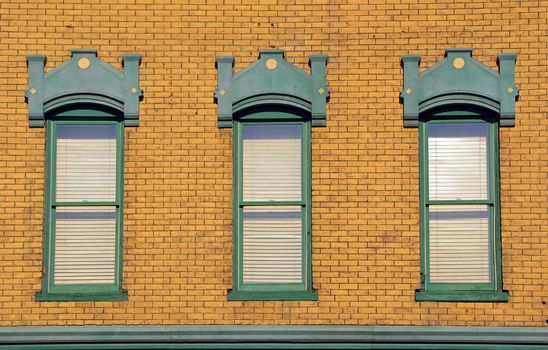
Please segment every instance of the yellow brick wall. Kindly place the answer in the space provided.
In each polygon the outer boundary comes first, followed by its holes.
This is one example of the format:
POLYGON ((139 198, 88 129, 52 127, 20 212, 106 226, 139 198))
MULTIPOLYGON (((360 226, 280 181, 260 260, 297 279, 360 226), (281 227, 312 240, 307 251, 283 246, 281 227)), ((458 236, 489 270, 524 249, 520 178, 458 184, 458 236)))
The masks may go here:
POLYGON ((0 325, 306 324, 525 326, 546 326, 548 315, 548 64, 548 1, 358 0, 339 1, 249 0, 4 0, 0 2, 0 325), (509 303, 415 303, 414 292, 419 286, 419 195, 417 129, 404 129, 398 95, 402 85, 401 54, 421 54, 423 69, 442 59, 446 47, 473 47, 473 57, 496 70, 496 53, 517 52, 516 82, 521 94, 517 107, 516 127, 501 129, 501 184, 504 286, 511 292, 509 303), (41 288, 43 202, 44 190, 44 129, 29 129, 24 93, 27 76, 25 55, 39 53, 48 55, 47 71, 68 59, 72 48, 97 48, 100 58, 119 68, 122 53, 142 53, 141 86, 146 93, 140 108, 141 127, 125 129, 124 287, 130 293, 128 302, 34 302, 34 293, 41 288), (232 180, 231 129, 218 130, 212 92, 216 86, 215 55, 235 55, 237 71, 257 59, 259 49, 284 48, 288 60, 305 69, 309 54, 329 54, 328 83, 332 91, 326 128, 313 128, 313 284, 319 291, 319 302, 226 302, 226 291, 232 284, 232 180))

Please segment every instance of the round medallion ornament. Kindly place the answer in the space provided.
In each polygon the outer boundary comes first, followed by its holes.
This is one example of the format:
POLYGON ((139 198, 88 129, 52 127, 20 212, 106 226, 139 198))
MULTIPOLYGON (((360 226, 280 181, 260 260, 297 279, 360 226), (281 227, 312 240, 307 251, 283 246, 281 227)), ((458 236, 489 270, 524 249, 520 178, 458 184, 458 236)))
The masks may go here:
POLYGON ((87 69, 90 65, 90 62, 88 58, 82 58, 78 60, 78 64, 79 68, 83 69, 87 69))
POLYGON ((267 69, 272 70, 276 69, 278 64, 277 60, 273 58, 271 58, 266 61, 266 65, 267 69))
POLYGON ((464 67, 465 63, 464 59, 460 57, 458 57, 453 60, 453 66, 457 69, 462 69, 464 67))

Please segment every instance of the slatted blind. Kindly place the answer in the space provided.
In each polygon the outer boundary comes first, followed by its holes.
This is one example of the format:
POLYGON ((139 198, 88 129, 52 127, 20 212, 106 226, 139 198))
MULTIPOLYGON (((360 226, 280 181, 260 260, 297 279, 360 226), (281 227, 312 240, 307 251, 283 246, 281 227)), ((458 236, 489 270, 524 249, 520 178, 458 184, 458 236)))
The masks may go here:
POLYGON ((115 279, 116 217, 116 207, 93 207, 59 207, 56 211, 55 234, 55 253, 54 284, 80 284, 103 283, 114 283, 115 279))
POLYGON ((54 273, 54 283, 58 285, 85 284, 115 284, 116 258, 116 224, 117 218, 116 195, 116 129, 116 125, 87 125, 59 124, 57 127, 55 183, 56 194, 56 202, 69 203, 76 206, 57 206, 55 210, 54 273), (85 203, 95 201, 112 202, 112 206, 89 206, 85 203))
POLYGON ((467 200, 488 199, 488 184, 487 126, 482 124, 434 124, 429 126, 428 149, 429 183, 429 200, 467 200))
POLYGON ((245 207, 243 213, 243 282, 247 284, 268 283, 302 283, 302 215, 300 206, 276 206, 264 207, 245 207))
POLYGON ((84 125, 61 125, 58 127, 57 146, 56 175, 56 201, 74 202, 79 201, 114 201, 116 193, 116 130, 114 125, 83 126, 84 125))
POLYGON ((429 210, 430 216, 429 227, 430 282, 458 283, 488 283, 491 269, 490 256, 489 225, 489 210, 487 205, 430 205, 429 210))
MULTIPOLYGON (((243 206, 243 230, 242 234, 243 248, 243 284, 264 284, 303 283, 303 247, 302 206, 297 204, 276 206, 262 204, 257 206, 243 206)), ((301 202, 302 196, 302 125, 272 125, 243 125, 243 200, 247 202, 301 202)))
POLYGON ((301 201, 301 196, 302 167, 301 158, 301 125, 246 125, 244 127, 243 146, 243 201, 301 201))
POLYGON ((466 204, 470 200, 489 200, 489 188, 488 125, 484 123, 461 123, 439 124, 428 124, 428 162, 429 200, 456 200, 463 204, 429 204, 429 255, 430 283, 490 283, 491 267, 489 206, 466 204))

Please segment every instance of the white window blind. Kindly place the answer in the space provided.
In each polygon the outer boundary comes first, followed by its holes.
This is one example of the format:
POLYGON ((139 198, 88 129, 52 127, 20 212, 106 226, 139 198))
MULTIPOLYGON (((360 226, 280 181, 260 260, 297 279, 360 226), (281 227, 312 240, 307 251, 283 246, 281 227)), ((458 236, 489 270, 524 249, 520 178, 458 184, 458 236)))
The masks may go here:
POLYGON ((491 267, 490 258, 489 209, 487 205, 430 205, 429 210, 430 215, 429 223, 430 282, 461 283, 489 283, 491 267))
POLYGON ((301 201, 302 166, 301 157, 301 125, 245 125, 243 139, 243 201, 301 201))
POLYGON ((460 200, 464 204, 429 204, 429 255, 430 283, 489 283, 491 274, 490 227, 490 219, 489 205, 479 205, 465 204, 471 200, 489 200, 489 171, 488 140, 489 126, 485 123, 433 123, 428 125, 428 193, 430 201, 443 200, 460 200))
POLYGON ((115 283, 116 223, 116 207, 101 207, 95 206, 81 207, 58 207, 56 211, 55 232, 54 284, 82 284, 115 283))
POLYGON ((76 206, 59 206, 55 207, 54 256, 54 268, 53 277, 55 285, 96 284, 115 284, 116 262, 116 223, 117 219, 116 194, 117 127, 113 124, 80 125, 70 124, 57 124, 56 129, 55 197, 57 202, 65 202, 80 205, 76 206), (84 203, 93 201, 113 202, 111 206, 86 206, 84 203))
POLYGON ((93 201, 115 201, 116 197, 116 125, 59 125, 57 129, 56 189, 56 200, 60 202, 93 201))
POLYGON ((262 206, 260 207, 245 207, 243 213, 243 282, 247 284, 268 283, 302 283, 302 208, 298 206, 262 206))
MULTIPOLYGON (((270 206, 261 204, 260 206, 243 206, 243 226, 242 230, 243 254, 242 280, 244 284, 262 284, 303 283, 303 247, 302 206, 298 205, 270 206)), ((302 195, 302 125, 272 125, 243 125, 243 201, 258 201, 263 202, 290 201, 301 202, 302 195)))
POLYGON ((472 123, 470 124, 430 124, 428 130, 429 134, 428 138, 429 196, 430 200, 471 200, 488 199, 488 150, 487 146, 488 126, 483 124, 472 123))

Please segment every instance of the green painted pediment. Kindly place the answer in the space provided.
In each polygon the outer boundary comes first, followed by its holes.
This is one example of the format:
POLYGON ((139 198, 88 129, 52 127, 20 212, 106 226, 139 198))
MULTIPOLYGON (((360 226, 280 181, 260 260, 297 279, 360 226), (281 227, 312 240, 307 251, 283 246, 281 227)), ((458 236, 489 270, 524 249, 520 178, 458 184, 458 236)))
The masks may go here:
POLYGON ((230 56, 223 56, 217 57, 216 63, 218 71, 218 87, 215 91, 215 98, 218 105, 218 124, 220 128, 231 127, 234 114, 257 107, 272 106, 284 106, 301 110, 311 114, 313 126, 325 126, 326 108, 326 103, 330 92, 326 85, 326 75, 327 55, 314 55, 310 57, 311 75, 286 61, 282 50, 260 50, 259 60, 237 73, 233 73, 234 58, 230 56))
POLYGON ((124 73, 118 70, 109 64, 99 59, 96 50, 76 50, 72 51, 72 58, 44 75, 44 69, 46 62, 46 55, 30 55, 26 57, 29 68, 28 87, 26 94, 29 110, 29 123, 31 127, 42 127, 47 116, 61 110, 85 107, 112 110, 123 118, 126 126, 137 126, 139 119, 139 102, 142 95, 142 91, 139 86, 139 68, 141 56, 134 54, 124 55, 122 59, 124 67, 124 73))
POLYGON ((400 95, 403 101, 404 109, 404 127, 418 127, 419 116, 432 111, 447 108, 454 108, 458 106, 467 106, 489 111, 500 116, 500 126, 513 126, 515 118, 515 102, 518 96, 518 90, 515 84, 515 76, 514 69, 516 58, 516 54, 498 54, 499 73, 498 73, 472 58, 472 49, 447 49, 444 60, 419 73, 420 56, 414 55, 407 55, 402 57, 402 64, 404 71, 404 85, 400 95))

